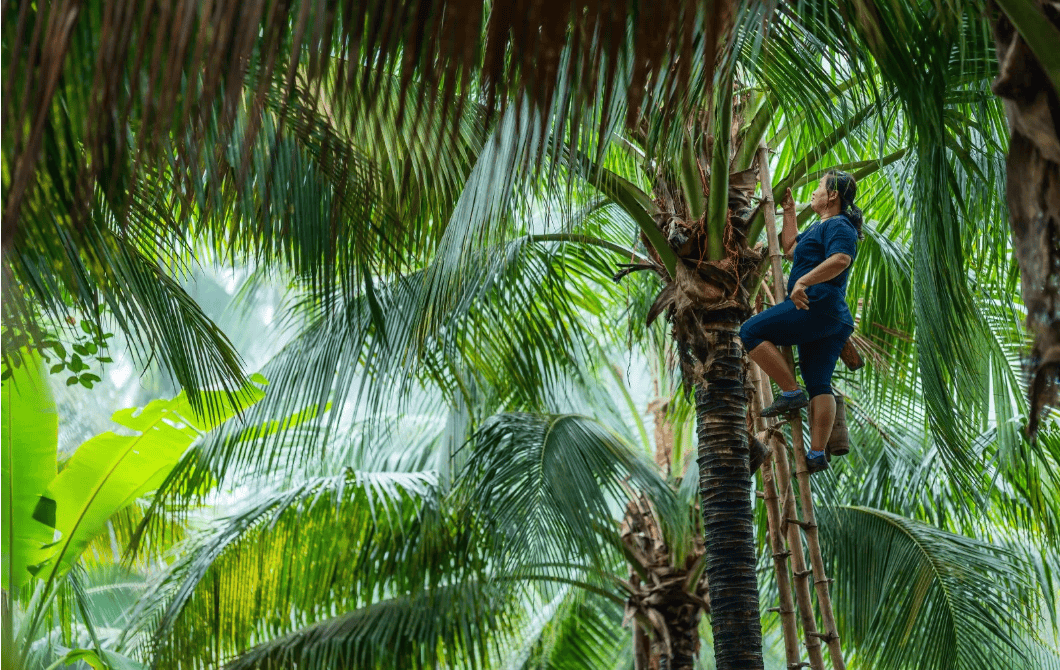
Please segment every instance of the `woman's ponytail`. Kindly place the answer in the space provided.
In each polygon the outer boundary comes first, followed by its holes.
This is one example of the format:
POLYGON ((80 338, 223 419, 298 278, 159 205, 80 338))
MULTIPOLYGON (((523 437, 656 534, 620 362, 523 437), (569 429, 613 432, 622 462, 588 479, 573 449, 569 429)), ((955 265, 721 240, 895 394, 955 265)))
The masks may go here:
POLYGON ((859 239, 864 239, 864 235, 862 229, 864 217, 863 212, 858 206, 851 204, 842 213, 846 215, 858 232, 859 239))
POLYGON ((838 170, 830 170, 826 173, 827 179, 826 186, 828 190, 838 192, 840 199, 840 213, 846 216, 854 226, 857 231, 859 240, 865 239, 862 230, 864 216, 862 210, 854 204, 857 191, 856 181, 852 175, 846 172, 838 170))

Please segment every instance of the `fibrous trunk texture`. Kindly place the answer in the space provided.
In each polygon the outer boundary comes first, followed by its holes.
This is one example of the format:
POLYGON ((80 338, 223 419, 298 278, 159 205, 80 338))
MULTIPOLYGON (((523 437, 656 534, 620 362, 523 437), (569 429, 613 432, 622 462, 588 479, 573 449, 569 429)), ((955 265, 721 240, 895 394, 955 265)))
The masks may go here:
POLYGON ((748 441, 746 422, 748 397, 740 343, 735 322, 710 324, 704 336, 711 345, 708 351, 693 351, 697 364, 702 366, 702 378, 696 382, 695 395, 697 415, 701 504, 707 553, 707 578, 710 588, 715 657, 719 669, 754 669, 763 667, 759 597, 757 585, 748 441))
MULTIPOLYGON (((742 346, 738 336, 739 325, 750 315, 750 290, 757 282, 762 253, 747 246, 747 228, 755 213, 749 199, 755 188, 755 170, 730 174, 727 217, 722 242, 726 257, 712 261, 707 252, 712 245, 704 216, 693 221, 681 195, 660 178, 655 187, 658 226, 679 258, 673 277, 659 270, 665 285, 647 314, 648 325, 664 313, 670 322, 686 388, 694 390, 697 412, 701 510, 706 548, 706 574, 710 597, 715 659, 717 670, 755 670, 763 667, 761 628, 751 498, 747 420, 748 396, 742 346)), ((661 268, 658 258, 645 237, 648 252, 661 268)))
POLYGON ((674 670, 693 670, 699 647, 698 626, 703 613, 709 609, 707 580, 703 571, 704 547, 701 535, 697 535, 684 560, 677 564, 671 551, 663 539, 662 529, 648 500, 641 495, 628 502, 622 526, 621 538, 629 558, 638 564, 630 569, 630 593, 626 608, 626 619, 637 618, 635 639, 638 670, 658 670, 665 667, 674 670))
MULTIPOLYGON (((1015 252, 1021 271, 1022 291, 1028 314, 1027 325, 1036 338, 1028 365, 1031 378, 1029 431, 1035 432, 1044 405, 1056 405, 1060 388, 1060 99, 1039 61, 1005 15, 998 11, 995 27, 1000 72, 993 85, 994 92, 1004 99, 1011 135, 1007 166, 1007 197, 1015 252)), ((1045 20, 1060 30, 1060 10, 1054 4, 1038 0, 1037 4, 1045 20)))

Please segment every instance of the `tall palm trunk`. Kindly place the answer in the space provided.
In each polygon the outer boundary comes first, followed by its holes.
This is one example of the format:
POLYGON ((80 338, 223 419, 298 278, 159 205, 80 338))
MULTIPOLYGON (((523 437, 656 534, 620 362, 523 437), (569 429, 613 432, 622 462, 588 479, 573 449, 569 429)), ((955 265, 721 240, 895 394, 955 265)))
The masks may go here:
POLYGON ((759 601, 755 564, 747 424, 748 395, 744 387, 742 348, 736 333, 739 323, 713 323, 704 338, 713 345, 709 352, 692 351, 693 357, 703 368, 703 380, 696 383, 695 396, 697 420, 699 481, 707 559, 706 573, 711 589, 712 619, 717 668, 763 668, 759 601))
POLYGON ((683 260, 677 264, 675 277, 667 283, 649 312, 649 322, 665 312, 673 327, 673 334, 686 384, 694 389, 697 414, 698 452, 700 495, 706 550, 706 574, 709 590, 717 670, 753 670, 763 668, 759 600, 755 570, 756 562, 751 501, 747 417, 748 400, 742 344, 738 336, 739 325, 750 314, 749 289, 755 282, 762 255, 746 246, 747 227, 753 213, 747 205, 753 186, 752 174, 744 174, 737 184, 730 185, 728 215, 722 242, 727 256, 719 261, 704 260, 706 231, 701 220, 687 223, 687 210, 676 193, 660 195, 657 187, 657 200, 662 206, 661 227, 672 245, 677 236, 683 260))

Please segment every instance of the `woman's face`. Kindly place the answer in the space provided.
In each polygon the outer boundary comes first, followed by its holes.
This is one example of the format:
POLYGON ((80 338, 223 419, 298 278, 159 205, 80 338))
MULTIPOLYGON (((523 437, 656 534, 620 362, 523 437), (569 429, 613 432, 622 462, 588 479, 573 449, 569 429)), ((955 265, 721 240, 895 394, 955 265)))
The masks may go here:
POLYGON ((828 177, 827 175, 821 178, 816 189, 812 194, 810 204, 811 208, 819 215, 822 215, 830 210, 838 201, 838 192, 834 191, 828 191, 827 185, 828 177))

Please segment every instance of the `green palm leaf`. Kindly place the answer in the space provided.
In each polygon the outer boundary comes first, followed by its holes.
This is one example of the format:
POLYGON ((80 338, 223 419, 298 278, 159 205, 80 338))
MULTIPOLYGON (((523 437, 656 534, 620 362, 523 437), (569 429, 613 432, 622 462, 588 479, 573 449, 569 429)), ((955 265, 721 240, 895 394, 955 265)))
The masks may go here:
POLYGON ((432 668, 444 664, 472 668, 487 667, 487 653, 492 647, 490 635, 498 630, 512 629, 514 623, 506 613, 510 598, 507 592, 487 583, 462 583, 380 601, 309 626, 281 638, 259 645, 225 666, 234 670, 294 666, 308 668, 432 668))
MULTIPOLYGON (((433 291, 426 273, 412 274, 374 287, 371 299, 366 293, 342 300, 332 312, 317 316, 261 371, 270 381, 270 394, 246 414, 245 423, 229 423, 185 457, 163 489, 163 495, 189 495, 211 479, 220 479, 245 470, 277 469, 295 473, 307 459, 317 458, 322 444, 355 409, 382 411, 423 382, 438 387, 449 400, 476 403, 472 394, 490 398, 493 405, 481 409, 484 416, 501 407, 540 408, 548 405, 552 388, 576 378, 583 386, 595 383, 581 363, 592 359, 594 332, 607 332, 615 328, 607 314, 625 297, 607 278, 613 271, 614 251, 545 240, 534 242, 532 235, 474 257, 476 265, 464 268, 466 275, 450 307, 427 300, 433 291), (263 431, 262 427, 300 412, 318 413, 319 419, 306 424, 300 433, 263 431)), ((600 233, 614 221, 614 213, 598 209, 583 230, 600 233)))
POLYGON ((262 640, 279 637, 326 617, 335 608, 353 610, 388 594, 421 590, 444 579, 448 568, 438 558, 458 551, 467 541, 454 539, 463 529, 448 532, 439 517, 436 477, 430 473, 376 473, 351 471, 338 476, 314 479, 282 491, 263 495, 191 537, 180 558, 138 606, 128 635, 141 637, 157 662, 166 665, 201 659, 200 650, 209 648, 216 663, 245 652, 262 640))
POLYGON ((821 528, 835 580, 834 604, 845 639, 854 645, 857 657, 877 668, 930 668, 1035 667, 1027 607, 1033 602, 1032 592, 1021 576, 1025 572, 1011 553, 988 543, 939 530, 923 523, 880 510, 862 507, 821 508, 821 528))
MULTIPOLYGON (((612 433, 588 417, 572 415, 501 414, 492 418, 476 434, 469 446, 472 450, 458 486, 467 490, 473 507, 480 510, 489 527, 490 538, 497 543, 499 555, 505 556, 509 569, 517 570, 523 565, 541 563, 561 564, 586 558, 599 569, 606 569, 617 539, 615 518, 627 495, 621 484, 628 479, 635 488, 645 491, 661 513, 668 539, 673 537, 681 523, 689 524, 687 509, 681 515, 679 503, 663 480, 612 433)), ((681 552, 681 544, 674 543, 675 550, 681 552)))
POLYGON ((519 656, 509 660, 504 667, 515 667, 527 670, 575 670, 581 668, 621 668, 624 660, 628 664, 630 633, 622 628, 621 610, 609 601, 586 591, 572 589, 557 596, 556 601, 541 609, 538 616, 540 627, 535 636, 529 640, 529 649, 519 649, 519 656))

